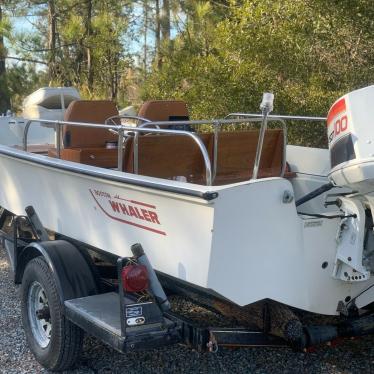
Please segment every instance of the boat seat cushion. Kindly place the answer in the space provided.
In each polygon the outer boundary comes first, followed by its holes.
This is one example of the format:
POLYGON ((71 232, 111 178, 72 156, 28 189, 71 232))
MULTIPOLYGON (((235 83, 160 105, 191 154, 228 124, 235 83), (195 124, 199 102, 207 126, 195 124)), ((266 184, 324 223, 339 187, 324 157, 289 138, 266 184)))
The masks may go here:
MULTIPOLYGON (((168 179, 185 179, 192 183, 205 184, 205 166, 203 158, 199 148, 191 138, 179 135, 146 135, 139 138, 138 167, 140 175, 150 176, 168 179)), ((124 157, 124 171, 133 173, 133 137, 126 139, 124 157)), ((208 150, 212 149, 211 145, 212 139, 212 134, 201 134, 200 137, 208 150)))
MULTIPOLYGON (((118 111, 114 102, 107 100, 95 100, 91 101, 81 100, 71 102, 65 113, 64 118, 65 121, 74 122, 80 122, 104 124, 106 119, 112 116, 118 116, 118 111)), ((63 139, 65 148, 103 147, 105 147, 107 142, 117 142, 117 136, 105 129, 91 128, 86 128, 67 125, 63 127, 63 139)))

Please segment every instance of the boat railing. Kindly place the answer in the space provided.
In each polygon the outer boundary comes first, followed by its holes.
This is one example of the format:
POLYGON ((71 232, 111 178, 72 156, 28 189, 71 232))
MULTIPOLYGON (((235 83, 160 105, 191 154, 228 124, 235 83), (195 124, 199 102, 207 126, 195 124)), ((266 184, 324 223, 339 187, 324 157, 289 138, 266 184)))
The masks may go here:
MULTIPOLYGON (((262 123, 262 134, 264 134, 264 130, 266 130, 266 122, 269 121, 278 121, 282 123, 283 129, 284 139, 283 156, 283 160, 281 172, 281 176, 283 177, 286 170, 287 163, 286 160, 287 131, 287 125, 285 121, 304 121, 321 122, 325 122, 327 118, 323 117, 300 116, 280 115, 273 115, 267 114, 266 119, 267 121, 262 123)), ((244 113, 239 112, 226 115, 225 120, 229 119, 233 117, 239 119, 249 118, 253 120, 257 119, 258 121, 263 120, 264 116, 263 114, 253 113, 244 113)), ((257 178, 258 171, 261 157, 262 147, 264 139, 263 136, 259 140, 257 148, 256 157, 254 167, 254 173, 257 178)))
POLYGON ((66 125, 70 126, 105 129, 115 131, 118 135, 118 158, 117 162, 118 170, 123 170, 123 160, 124 150, 122 144, 123 144, 126 132, 144 133, 148 134, 152 133, 157 134, 164 134, 190 137, 196 144, 200 150, 204 161, 205 169, 205 177, 207 185, 212 185, 212 171, 210 159, 208 152, 204 144, 198 135, 189 131, 171 130, 156 129, 139 127, 134 127, 114 124, 110 125, 90 123, 72 122, 53 120, 30 119, 26 123, 23 136, 23 150, 27 152, 28 138, 28 134, 30 127, 33 123, 54 125, 56 129, 56 148, 57 158, 61 158, 61 134, 62 126, 66 125))
MULTIPOLYGON (((145 128, 152 126, 159 128, 165 126, 182 126, 186 125, 190 126, 209 125, 213 125, 213 182, 217 173, 218 148, 219 138, 219 132, 222 126, 227 125, 236 125, 249 124, 255 122, 262 122, 264 117, 260 114, 253 115, 248 113, 248 115, 242 114, 241 115, 236 114, 237 118, 229 119, 230 114, 223 119, 207 120, 191 120, 169 121, 160 121, 146 122, 141 124, 140 127, 145 128)), ((268 122, 274 122, 276 121, 281 123, 283 131, 283 143, 284 145, 282 155, 282 162, 281 166, 280 177, 284 176, 286 169, 286 155, 287 133, 287 126, 284 120, 279 118, 278 116, 268 116, 268 122)), ((257 172, 259 168, 264 138, 262 136, 258 142, 255 162, 254 163, 254 172, 252 175, 252 179, 257 179, 257 172)), ((134 170, 137 174, 138 166, 138 133, 136 133, 134 141, 134 170)))
MULTIPOLYGON (((126 136, 130 134, 134 134, 134 147, 133 151, 134 165, 134 174, 138 174, 139 170, 139 133, 145 133, 177 135, 190 137, 197 145, 203 157, 206 173, 205 177, 207 186, 213 184, 217 171, 219 132, 222 126, 227 125, 240 125, 263 121, 263 115, 259 114, 245 113, 231 113, 223 119, 205 120, 152 121, 136 116, 114 116, 107 119, 105 124, 101 124, 78 122, 72 122, 53 120, 31 119, 26 122, 23 137, 23 149, 27 152, 28 136, 29 129, 32 123, 55 125, 56 131, 56 149, 57 157, 61 159, 61 147, 62 143, 61 139, 62 127, 66 125, 72 126, 92 128, 102 128, 115 133, 118 135, 118 145, 123 144, 126 136), (208 152, 204 144, 198 135, 193 132, 181 130, 161 129, 165 126, 184 126, 182 125, 190 126, 209 125, 213 126, 213 160, 212 164, 208 152), (137 127, 125 126, 115 121, 122 120, 133 120, 137 121, 137 127)), ((286 120, 299 121, 326 121, 326 118, 322 117, 292 116, 278 115, 268 115, 267 120, 280 122, 283 129, 283 150, 280 177, 284 176, 286 169, 286 159, 287 129, 286 120)), ((258 170, 261 157, 262 145, 264 139, 261 137, 258 142, 254 170, 258 170)), ((122 146, 118 146, 118 158, 117 162, 118 170, 123 170, 123 162, 124 150, 122 146)), ((253 173, 252 179, 257 179, 257 173, 253 173)))
MULTIPOLYGON (((327 119, 326 117, 322 117, 304 116, 280 115, 270 115, 269 113, 268 118, 271 119, 281 120, 304 121, 326 121, 327 119)), ((241 118, 249 118, 247 117, 256 118, 261 118, 262 116, 261 114, 255 113, 243 113, 239 112, 237 113, 231 113, 225 116, 225 119, 228 119, 232 117, 241 118)))

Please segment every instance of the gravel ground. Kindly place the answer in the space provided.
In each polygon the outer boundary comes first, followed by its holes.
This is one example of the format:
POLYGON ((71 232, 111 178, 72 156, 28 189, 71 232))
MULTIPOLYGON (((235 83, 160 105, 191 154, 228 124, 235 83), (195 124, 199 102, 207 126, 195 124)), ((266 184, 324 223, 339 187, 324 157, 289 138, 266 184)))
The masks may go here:
MULTIPOLYGON (((251 373, 374 373, 374 336, 353 340, 344 340, 337 346, 322 346, 310 353, 296 353, 289 349, 278 348, 221 349, 217 354, 208 353, 200 354, 182 346, 176 346, 145 352, 122 355, 109 348, 95 339, 90 337, 86 338, 81 359, 77 364, 77 368, 68 373, 96 373, 100 374, 119 373, 251 373)), ((20 321, 20 307, 18 293, 18 287, 14 286, 9 273, 9 268, 5 257, 4 250, 0 248, 0 332, 0 373, 48 373, 34 359, 27 346, 20 321)))

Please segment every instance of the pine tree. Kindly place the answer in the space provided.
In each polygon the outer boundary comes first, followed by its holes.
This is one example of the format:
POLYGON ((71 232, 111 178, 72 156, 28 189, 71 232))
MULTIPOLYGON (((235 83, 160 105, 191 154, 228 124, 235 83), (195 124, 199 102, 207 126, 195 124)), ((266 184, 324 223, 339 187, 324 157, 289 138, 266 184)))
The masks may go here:
POLYGON ((4 40, 4 33, 5 27, 4 23, 3 10, 0 2, 0 113, 6 112, 6 110, 10 109, 10 99, 7 81, 6 70, 6 50, 4 40))

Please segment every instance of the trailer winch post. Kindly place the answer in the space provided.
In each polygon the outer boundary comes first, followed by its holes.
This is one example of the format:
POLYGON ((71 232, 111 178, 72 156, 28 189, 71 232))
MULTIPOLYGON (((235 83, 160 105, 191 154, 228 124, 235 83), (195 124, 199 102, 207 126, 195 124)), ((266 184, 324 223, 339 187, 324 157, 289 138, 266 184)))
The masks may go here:
POLYGON ((162 311, 165 312, 169 310, 171 306, 163 289, 152 266, 141 245, 141 244, 137 243, 137 244, 132 245, 131 250, 133 254, 136 258, 138 263, 143 265, 147 268, 149 279, 149 286, 150 290, 155 298, 156 301, 162 311))

